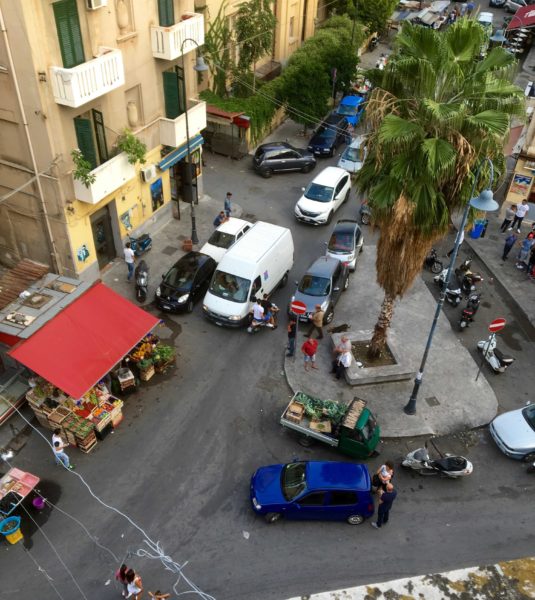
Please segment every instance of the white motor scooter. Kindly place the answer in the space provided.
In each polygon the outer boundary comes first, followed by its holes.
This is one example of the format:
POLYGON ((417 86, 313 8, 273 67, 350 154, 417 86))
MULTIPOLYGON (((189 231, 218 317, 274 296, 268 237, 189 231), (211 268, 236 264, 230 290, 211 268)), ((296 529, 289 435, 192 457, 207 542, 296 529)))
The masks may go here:
POLYGON ((514 362, 515 358, 504 354, 496 347, 496 339, 494 335, 488 340, 482 340, 477 343, 477 347, 482 353, 486 361, 495 373, 502 373, 514 362))
POLYGON ((440 475, 451 478, 457 478, 469 475, 473 472, 473 464, 463 456, 453 456, 446 454, 445 458, 435 459, 431 459, 426 448, 419 448, 411 452, 409 452, 401 464, 402 467, 416 471, 419 475, 440 475))

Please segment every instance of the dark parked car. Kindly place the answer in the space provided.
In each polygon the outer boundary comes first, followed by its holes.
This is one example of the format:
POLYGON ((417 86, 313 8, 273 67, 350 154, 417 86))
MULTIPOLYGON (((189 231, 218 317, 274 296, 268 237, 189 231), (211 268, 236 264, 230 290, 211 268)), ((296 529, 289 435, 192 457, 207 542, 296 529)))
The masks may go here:
POLYGON ((259 468, 252 476, 250 487, 250 497, 253 510, 264 517, 269 524, 281 518, 304 520, 321 520, 346 521, 352 525, 361 524, 374 513, 374 504, 371 492, 371 480, 367 466, 362 464, 339 462, 310 461, 271 465, 259 468))
POLYGON ((193 309, 194 303, 204 296, 216 267, 216 262, 210 256, 196 251, 192 251, 186 254, 175 263, 163 277, 160 285, 156 291, 156 303, 160 309, 172 312, 184 310, 190 313, 193 309))
POLYGON ((340 144, 344 143, 348 143, 351 138, 348 132, 349 124, 345 116, 333 113, 324 120, 313 135, 308 145, 308 149, 316 155, 325 156, 332 156, 340 144))
POLYGON ((302 321, 308 321, 314 311, 317 304, 321 305, 324 312, 324 324, 328 324, 332 321, 334 314, 334 307, 339 299, 341 292, 347 290, 349 283, 349 268, 347 264, 329 256, 322 256, 313 262, 299 283, 295 293, 290 300, 290 305, 295 299, 306 304, 306 313, 298 317, 302 321))
POLYGON ((301 171, 306 173, 312 170, 316 165, 316 160, 313 154, 307 150, 296 148, 285 142, 273 142, 264 144, 258 147, 253 158, 253 168, 264 177, 268 178, 274 173, 292 171, 301 171))

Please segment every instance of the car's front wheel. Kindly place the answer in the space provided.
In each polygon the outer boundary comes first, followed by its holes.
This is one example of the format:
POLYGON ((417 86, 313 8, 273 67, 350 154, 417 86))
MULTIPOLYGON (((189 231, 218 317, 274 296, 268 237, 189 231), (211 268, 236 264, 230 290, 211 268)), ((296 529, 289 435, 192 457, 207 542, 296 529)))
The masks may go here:
POLYGON ((186 308, 186 310, 189 314, 190 313, 193 311, 194 307, 194 303, 193 299, 190 298, 187 303, 186 308))
POLYGON ((326 222, 327 226, 328 225, 332 222, 333 215, 333 212, 332 210, 329 214, 328 218, 326 222))
POLYGON ((344 292, 348 289, 349 285, 349 276, 348 274, 346 278, 345 278, 342 291, 344 291, 344 292))
POLYGON ((531 453, 526 455, 523 457, 523 462, 535 462, 535 453, 531 453))
POLYGON ((334 317, 334 312, 332 307, 330 307, 327 311, 324 317, 324 324, 327 325, 331 323, 334 317))
POLYGON ((352 515, 347 518, 347 522, 351 525, 359 525, 363 523, 364 519, 362 515, 358 514, 354 515, 352 515))
POLYGON ((269 168, 268 169, 262 170, 261 173, 264 178, 269 178, 272 176, 273 172, 273 170, 269 168))
POLYGON ((266 523, 270 524, 275 522, 281 519, 282 515, 279 513, 271 512, 266 514, 264 518, 266 522, 266 523))
POLYGON ((313 169, 315 165, 313 164, 307 164, 302 168, 302 172, 305 173, 309 173, 313 169))

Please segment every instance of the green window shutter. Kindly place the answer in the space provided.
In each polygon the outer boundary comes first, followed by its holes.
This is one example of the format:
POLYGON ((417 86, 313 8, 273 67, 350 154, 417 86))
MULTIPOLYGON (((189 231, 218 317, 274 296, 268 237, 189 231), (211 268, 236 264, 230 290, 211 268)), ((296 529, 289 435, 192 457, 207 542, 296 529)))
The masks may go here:
POLYGON ((103 115, 100 111, 93 109, 92 112, 96 138, 99 160, 101 164, 105 162, 109 159, 109 156, 106 139, 104 122, 103 119, 103 115))
POLYGON ((78 146, 83 156, 91 165, 93 169, 96 168, 97 164, 95 147, 93 138, 93 134, 90 120, 78 117, 75 117, 74 122, 78 146))
POLYGON ((158 4, 159 22, 160 26, 166 27, 174 25, 174 13, 173 0, 158 0, 158 4))
POLYGON ((163 71, 163 83, 166 118, 174 119, 179 115, 184 113, 184 106, 185 106, 182 80, 175 71, 163 71))
POLYGON ((64 68, 71 68, 85 62, 81 32, 76 2, 76 0, 62 0, 52 4, 63 63, 64 68))

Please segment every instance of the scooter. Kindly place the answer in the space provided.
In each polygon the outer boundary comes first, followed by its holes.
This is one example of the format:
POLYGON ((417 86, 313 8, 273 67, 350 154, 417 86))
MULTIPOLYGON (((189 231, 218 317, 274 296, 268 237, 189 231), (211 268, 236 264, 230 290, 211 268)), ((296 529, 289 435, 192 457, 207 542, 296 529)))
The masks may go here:
POLYGON ((363 201, 359 209, 359 212, 361 223, 365 225, 369 225, 371 220, 372 214, 372 210, 370 206, 369 205, 367 200, 363 200, 363 201))
POLYGON ((451 478, 457 478, 469 475, 473 472, 473 464, 463 456, 452 456, 447 454, 444 458, 434 460, 430 458, 426 447, 420 448, 408 453, 404 460, 401 462, 402 467, 416 471, 419 475, 439 475, 451 478))
MULTIPOLYGON (((446 301, 456 307, 460 304, 462 297, 462 293, 461 289, 458 285, 457 287, 447 287, 445 297, 446 301)), ((440 274, 436 275, 433 279, 436 284, 442 289, 444 289, 448 271, 448 268, 444 268, 440 274)), ((450 280, 450 285, 453 285, 451 281, 450 280)))
POLYGON ((371 51, 375 49, 377 47, 379 40, 377 36, 374 36, 370 41, 368 46, 368 50, 371 51))
POLYGON ((131 248, 134 252, 135 256, 139 256, 148 251, 152 248, 152 239, 149 234, 146 233, 135 239, 133 236, 128 236, 131 248))
POLYGON ((482 340, 477 343, 477 347, 482 353, 486 361, 495 373, 503 373, 515 360, 515 358, 508 355, 504 355, 496 346, 496 339, 494 335, 488 340, 482 340))
POLYGON ((469 296, 467 304, 465 308, 463 309, 459 323, 460 328, 462 332, 466 328, 474 321, 474 317, 478 309, 480 304, 481 294, 474 293, 469 296))
POLYGON ((251 322, 247 330, 248 333, 253 334, 257 333, 264 328, 275 329, 276 327, 278 308, 273 302, 272 305, 273 313, 274 322, 275 320, 275 325, 269 323, 269 322, 262 320, 260 321, 253 318, 252 317, 251 322))
POLYGON ((424 261, 424 267, 429 269, 432 273, 437 274, 442 272, 443 268, 443 263, 439 259, 435 248, 432 248, 427 256, 424 261))
POLYGON ((147 264, 142 259, 137 266, 135 270, 135 284, 136 296, 137 300, 141 303, 145 301, 147 297, 148 291, 149 269, 147 264))

